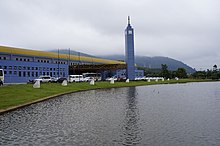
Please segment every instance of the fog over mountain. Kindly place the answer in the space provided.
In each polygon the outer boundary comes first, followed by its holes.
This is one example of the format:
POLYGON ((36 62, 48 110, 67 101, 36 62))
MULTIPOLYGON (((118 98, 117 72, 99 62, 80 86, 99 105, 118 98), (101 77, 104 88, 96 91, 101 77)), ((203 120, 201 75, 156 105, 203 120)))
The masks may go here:
MULTIPOLYGON (((179 68, 185 68, 188 73, 192 73, 196 70, 191 67, 180 61, 167 57, 158 56, 154 57, 140 56, 135 56, 135 63, 139 66, 149 68, 161 68, 161 64, 165 64, 167 65, 169 70, 177 70, 179 68)), ((94 57, 98 57, 106 59, 117 60, 124 60, 124 55, 101 55, 97 56, 91 55, 84 53, 72 50, 59 50, 60 53, 67 54, 76 55, 94 57)), ((58 50, 49 50, 52 52, 58 52, 58 50)))
MULTIPOLYGON (((178 69, 179 68, 185 68, 187 72, 188 73, 192 73, 196 71, 196 70, 182 62, 168 57, 157 56, 155 57, 139 56, 135 56, 135 63, 139 66, 149 68, 161 68, 161 64, 166 64, 168 67, 168 69, 173 71, 178 69)), ((124 56, 122 55, 110 55, 106 56, 100 56, 100 57, 108 59, 119 60, 124 60, 124 56)))

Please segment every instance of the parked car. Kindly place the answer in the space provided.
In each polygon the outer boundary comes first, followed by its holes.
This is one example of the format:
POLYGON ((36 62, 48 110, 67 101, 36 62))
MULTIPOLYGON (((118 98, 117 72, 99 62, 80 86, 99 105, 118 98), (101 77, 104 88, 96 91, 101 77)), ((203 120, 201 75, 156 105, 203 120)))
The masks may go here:
POLYGON ((67 78, 63 77, 59 78, 57 81, 57 83, 62 83, 65 79, 67 82, 67 78))
POLYGON ((35 79, 34 78, 34 82, 39 81, 43 83, 46 83, 51 82, 51 77, 49 76, 40 76, 39 78, 35 79))
POLYGON ((84 80, 85 82, 89 82, 93 80, 96 80, 92 77, 85 77, 84 80))
POLYGON ((85 81, 83 75, 69 75, 69 81, 70 83, 75 82, 81 82, 85 81))
POLYGON ((117 76, 113 76, 105 79, 107 80, 105 81, 111 81, 113 79, 115 81, 119 80, 118 79, 117 76))
POLYGON ((59 78, 53 77, 51 77, 51 81, 52 83, 56 83, 58 79, 59 78))

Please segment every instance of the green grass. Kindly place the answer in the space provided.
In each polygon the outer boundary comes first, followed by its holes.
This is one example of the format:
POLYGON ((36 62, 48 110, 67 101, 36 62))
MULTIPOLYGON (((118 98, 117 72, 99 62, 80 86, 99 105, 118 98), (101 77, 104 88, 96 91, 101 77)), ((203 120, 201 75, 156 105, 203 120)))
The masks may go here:
POLYGON ((55 95, 79 91, 95 89, 106 88, 120 87, 133 86, 149 85, 156 84, 162 84, 181 83, 192 82, 211 81, 209 80, 198 80, 187 79, 183 79, 176 81, 177 80, 163 81, 165 82, 160 81, 156 82, 157 81, 146 82, 148 81, 130 81, 129 83, 121 82, 115 82, 115 84, 111 84, 108 82, 96 82, 95 85, 91 85, 87 82, 79 83, 69 83, 68 86, 61 86, 61 84, 55 83, 49 83, 41 84, 41 88, 37 89, 33 89, 33 84, 29 84, 9 85, 1 87, 0 88, 0 112, 6 109, 28 103, 33 102, 37 100, 42 99, 46 97, 55 95))

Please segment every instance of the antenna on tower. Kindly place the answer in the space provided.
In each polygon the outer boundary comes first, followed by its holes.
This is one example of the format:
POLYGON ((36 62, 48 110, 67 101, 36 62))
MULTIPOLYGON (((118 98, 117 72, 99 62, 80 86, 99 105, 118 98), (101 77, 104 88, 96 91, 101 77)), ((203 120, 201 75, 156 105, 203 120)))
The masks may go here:
POLYGON ((128 16, 128 23, 130 26, 130 16, 128 16))

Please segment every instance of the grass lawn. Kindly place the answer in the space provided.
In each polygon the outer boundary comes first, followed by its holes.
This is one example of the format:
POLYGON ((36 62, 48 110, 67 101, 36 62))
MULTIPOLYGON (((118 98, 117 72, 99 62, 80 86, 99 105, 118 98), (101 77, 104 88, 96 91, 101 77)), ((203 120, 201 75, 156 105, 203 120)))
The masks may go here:
POLYGON ((62 86, 61 84, 57 83, 47 83, 41 84, 41 88, 37 89, 33 89, 33 84, 29 84, 9 85, 1 87, 0 88, 0 113, 5 110, 18 106, 30 103, 36 101, 44 99, 50 96, 79 91, 94 89, 107 88, 117 87, 136 86, 147 85, 158 84, 179 83, 194 82, 209 81, 211 80, 201 80, 185 79, 181 79, 177 81, 176 80, 164 81, 157 81, 159 82, 153 81, 149 82, 145 81, 130 81, 129 83, 121 82, 115 82, 115 84, 111 84, 108 82, 95 82, 95 85, 91 85, 87 82, 77 83, 70 83, 66 86, 62 86))

